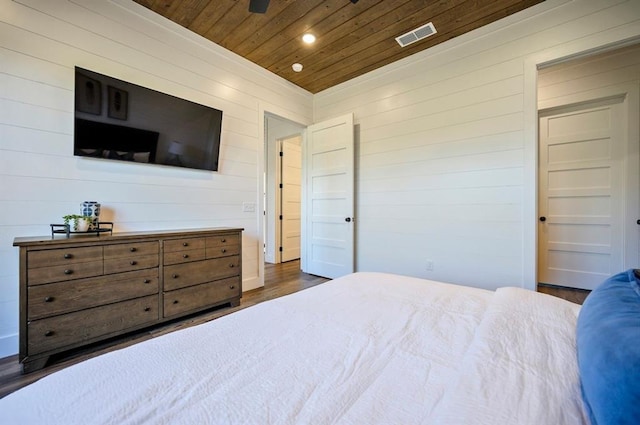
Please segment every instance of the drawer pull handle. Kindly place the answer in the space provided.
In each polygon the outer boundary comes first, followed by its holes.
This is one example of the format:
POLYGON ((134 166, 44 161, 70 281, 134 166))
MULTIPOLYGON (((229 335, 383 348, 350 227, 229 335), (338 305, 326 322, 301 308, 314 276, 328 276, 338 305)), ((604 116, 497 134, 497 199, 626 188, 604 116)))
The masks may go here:
POLYGON ((53 301, 54 299, 54 297, 48 296, 44 298, 44 301, 48 303, 53 301))
POLYGON ((146 312, 150 311, 152 309, 149 307, 145 307, 144 310, 146 312))
POLYGON ((130 261, 130 265, 136 265, 137 263, 137 261, 130 261))
POLYGON ((183 242, 182 246, 183 245, 185 247, 187 247, 189 245, 188 242, 183 242))
POLYGON ((223 248, 222 250, 221 248, 221 252, 223 253, 226 253, 227 250, 223 248))
POLYGON ((234 264, 230 264, 229 266, 230 268, 234 268, 236 266, 234 264))
POLYGON ((70 259, 74 256, 71 254, 67 253, 62 256, 66 259, 70 259))
POLYGON ((228 288, 233 289, 235 289, 235 287, 236 286, 232 285, 228 288))
POLYGON ((64 274, 69 275, 71 275, 73 272, 73 270, 69 269, 65 269, 64 272, 64 274))
POLYGON ((224 238, 220 241, 223 243, 227 242, 226 241, 226 239, 224 238))
POLYGON ((173 303, 173 304, 177 304, 180 302, 178 300, 174 300, 173 303))
POLYGON ((189 257, 189 255, 187 254, 183 254, 183 258, 185 258, 185 259, 189 257))
POLYGON ((143 283, 147 284, 151 282, 150 281, 149 279, 145 279, 144 278, 143 283))
POLYGON ((47 337, 51 336, 55 333, 54 332, 50 330, 46 330, 48 331, 45 331, 44 336, 47 337))
POLYGON ((130 252, 136 252, 137 250, 137 248, 133 247, 131 249, 130 247, 130 252))
POLYGON ((177 279, 178 277, 178 275, 177 274, 173 274, 172 277, 172 278, 177 279))

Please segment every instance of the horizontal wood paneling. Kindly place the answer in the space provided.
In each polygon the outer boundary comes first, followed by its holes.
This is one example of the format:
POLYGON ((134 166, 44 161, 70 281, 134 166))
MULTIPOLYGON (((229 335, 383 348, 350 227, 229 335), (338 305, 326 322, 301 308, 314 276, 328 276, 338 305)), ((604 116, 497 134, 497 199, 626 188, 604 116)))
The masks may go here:
POLYGON ((371 153, 381 153, 396 150, 396 146, 401 149, 417 148, 432 144, 444 144, 483 137, 490 138, 498 134, 520 132, 522 131, 522 111, 482 120, 441 126, 403 135, 401 139, 391 135, 385 138, 368 141, 360 146, 360 150, 363 155, 371 153))
POLYGON ((377 113, 372 113, 368 111, 363 111, 364 114, 362 124, 370 124, 366 121, 372 121, 368 128, 383 127, 387 125, 417 118, 423 118, 429 115, 428 111, 438 110, 442 112, 447 111, 457 111, 463 107, 471 107, 478 104, 483 105, 490 101, 497 101, 503 98, 521 93, 522 81, 522 76, 515 76, 503 80, 465 89, 454 89, 454 84, 449 87, 450 93, 444 93, 440 96, 434 94, 431 88, 423 93, 416 93, 416 95, 428 99, 419 102, 415 102, 419 97, 414 97, 412 102, 407 99, 403 105, 377 113))
POLYGON ((571 97, 577 95, 584 95, 589 92, 607 87, 613 87, 624 86, 628 84, 636 84, 640 78, 640 45, 633 45, 613 52, 608 52, 597 56, 584 58, 542 69, 539 73, 538 96, 539 107, 542 109, 546 107, 569 102, 574 102, 571 97))
MULTIPOLYGON (((102 203, 101 220, 115 222, 116 231, 152 230, 225 226, 245 228, 243 269, 246 280, 258 278, 258 215, 241 211, 243 202, 258 203, 258 156, 263 147, 260 132, 259 103, 268 102, 304 122, 311 122, 313 105, 311 94, 211 43, 129 1, 0 0, 0 58, 2 62, 0 109, 0 241, 6 249, 0 249, 0 265, 13 265, 0 274, 0 306, 0 342, 12 341, 17 331, 18 280, 17 253, 11 246, 14 236, 50 234, 49 223, 60 222, 62 215, 79 212, 81 201, 96 200, 102 203), (218 173, 73 157, 74 66, 79 66, 160 91, 223 110, 220 168, 218 173)), ((17 348, 0 343, 0 357, 15 353, 17 348)))
POLYGON ((422 111, 422 115, 408 119, 401 119, 381 127, 369 129, 363 125, 361 131, 362 141, 368 140, 368 136, 372 139, 396 137, 410 134, 445 126, 453 126, 470 122, 479 121, 512 114, 516 111, 522 111, 523 97, 521 93, 492 100, 483 101, 469 106, 463 105, 459 108, 454 108, 443 110, 437 109, 428 111, 422 111))
MULTIPOLYGON (((474 137, 446 142, 432 142, 427 138, 421 146, 411 145, 407 147, 401 146, 383 151, 372 152, 368 150, 362 153, 361 165, 374 167, 387 166, 394 164, 403 164, 407 162, 406 158, 410 157, 412 162, 443 160, 450 158, 460 158, 498 151, 504 151, 522 149, 522 135, 520 131, 495 134, 490 136, 474 137), (389 151, 399 155, 389 155, 389 151)), ((434 174, 438 173, 429 167, 428 174, 434 174)))
POLYGON ((315 122, 353 111, 356 127, 356 235, 357 269, 400 273, 493 289, 508 285, 523 286, 525 257, 525 174, 527 159, 525 155, 525 63, 531 56, 550 49, 569 49, 578 41, 587 45, 586 49, 635 35, 640 37, 640 4, 632 1, 587 0, 570 2, 558 0, 538 4, 536 14, 530 9, 328 90, 314 95, 315 122), (427 271, 427 261, 433 262, 433 271, 427 271))

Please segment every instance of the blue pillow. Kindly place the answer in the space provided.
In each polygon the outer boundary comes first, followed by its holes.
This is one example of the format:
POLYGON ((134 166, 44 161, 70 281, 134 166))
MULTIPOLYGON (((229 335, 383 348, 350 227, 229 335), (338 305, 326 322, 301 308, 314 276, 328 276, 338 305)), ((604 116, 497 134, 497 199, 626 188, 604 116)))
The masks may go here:
POLYGON ((626 424, 640 425, 640 285, 632 269, 609 278, 593 291, 586 299, 579 314, 577 325, 577 351, 583 397, 593 425, 626 424))

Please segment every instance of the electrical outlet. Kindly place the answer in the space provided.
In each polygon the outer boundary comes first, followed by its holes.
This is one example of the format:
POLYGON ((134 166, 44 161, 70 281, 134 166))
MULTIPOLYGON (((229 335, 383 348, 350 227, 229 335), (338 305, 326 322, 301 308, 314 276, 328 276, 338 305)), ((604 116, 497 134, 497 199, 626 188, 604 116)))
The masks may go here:
POLYGON ((256 205, 255 203, 243 202, 242 207, 243 205, 243 212, 255 212, 256 210, 256 205))
POLYGON ((426 271, 433 271, 434 269, 434 264, 433 260, 427 260, 426 263, 426 271))

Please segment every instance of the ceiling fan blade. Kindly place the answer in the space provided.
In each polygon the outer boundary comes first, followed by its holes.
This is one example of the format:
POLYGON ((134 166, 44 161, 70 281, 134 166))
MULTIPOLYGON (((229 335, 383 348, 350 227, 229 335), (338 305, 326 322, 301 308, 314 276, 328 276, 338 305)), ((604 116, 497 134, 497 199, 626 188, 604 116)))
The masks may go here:
POLYGON ((265 13, 269 4, 269 0, 250 0, 249 5, 249 12, 256 13, 265 13))

